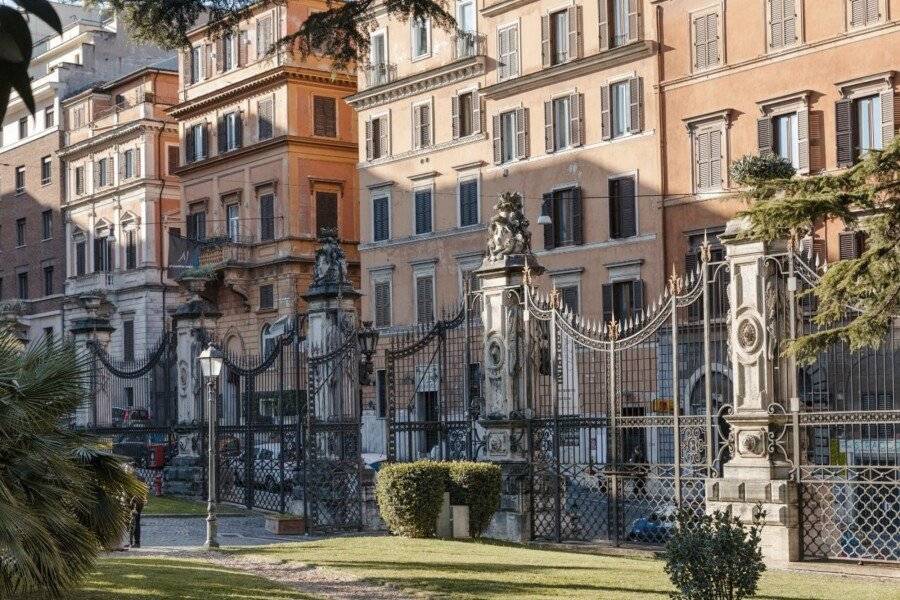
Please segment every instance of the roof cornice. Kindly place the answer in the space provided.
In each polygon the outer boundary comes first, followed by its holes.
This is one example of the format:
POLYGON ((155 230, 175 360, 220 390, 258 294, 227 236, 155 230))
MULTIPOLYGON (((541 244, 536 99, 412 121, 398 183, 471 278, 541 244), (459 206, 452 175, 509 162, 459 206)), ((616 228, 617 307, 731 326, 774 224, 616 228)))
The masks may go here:
POLYGON ((150 119, 141 119, 121 126, 71 145, 59 151, 60 158, 70 158, 74 156, 94 149, 99 146, 103 146, 115 141, 138 134, 142 134, 148 130, 161 130, 167 127, 173 131, 177 131, 174 123, 150 119))

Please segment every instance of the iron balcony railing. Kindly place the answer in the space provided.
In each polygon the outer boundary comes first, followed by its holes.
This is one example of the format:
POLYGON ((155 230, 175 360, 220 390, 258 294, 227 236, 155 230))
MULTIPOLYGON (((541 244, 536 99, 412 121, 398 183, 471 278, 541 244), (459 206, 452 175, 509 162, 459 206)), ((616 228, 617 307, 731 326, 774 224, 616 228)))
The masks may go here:
POLYGON ((368 87, 374 87, 390 83, 396 76, 396 65, 388 63, 374 63, 366 66, 365 69, 366 82, 368 87))
POLYGON ((458 31, 453 39, 453 44, 454 60, 472 57, 484 54, 486 49, 486 36, 482 34, 478 34, 474 32, 458 31))

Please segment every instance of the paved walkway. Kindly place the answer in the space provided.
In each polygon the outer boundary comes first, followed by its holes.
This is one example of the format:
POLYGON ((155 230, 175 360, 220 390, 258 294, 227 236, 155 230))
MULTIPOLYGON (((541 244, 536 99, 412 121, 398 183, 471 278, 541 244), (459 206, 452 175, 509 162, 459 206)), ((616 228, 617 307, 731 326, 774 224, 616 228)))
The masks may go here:
MULTIPOLYGON (((142 547, 147 548, 196 548, 202 546, 206 538, 206 522, 204 517, 167 518, 143 517, 142 522, 142 547)), ((274 535, 264 529, 264 517, 260 515, 234 517, 220 517, 218 521, 219 541, 222 546, 247 546, 302 541, 310 538, 304 536, 274 535)))

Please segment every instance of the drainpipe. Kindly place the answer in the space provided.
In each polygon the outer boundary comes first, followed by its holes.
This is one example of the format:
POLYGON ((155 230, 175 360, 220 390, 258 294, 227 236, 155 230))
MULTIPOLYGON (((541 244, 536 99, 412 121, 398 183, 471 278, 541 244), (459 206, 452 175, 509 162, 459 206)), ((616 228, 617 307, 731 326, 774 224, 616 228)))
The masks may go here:
POLYGON ((667 240, 667 214, 665 201, 668 191, 666 152, 666 126, 665 95, 663 87, 663 58, 661 50, 661 43, 663 35, 662 17, 663 9, 662 5, 656 5, 656 43, 657 47, 656 54, 656 79, 659 90, 658 99, 658 130, 659 149, 660 199, 661 220, 662 276, 664 282, 665 280, 666 265, 668 265, 667 240))

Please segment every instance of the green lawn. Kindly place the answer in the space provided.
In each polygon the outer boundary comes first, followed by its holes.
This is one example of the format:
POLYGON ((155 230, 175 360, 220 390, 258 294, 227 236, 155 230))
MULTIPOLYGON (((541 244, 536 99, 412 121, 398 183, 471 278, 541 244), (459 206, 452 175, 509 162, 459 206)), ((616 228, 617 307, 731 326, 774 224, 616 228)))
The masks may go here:
MULTIPOLYGON (((600 556, 524 548, 520 546, 484 543, 431 540, 414 540, 392 537, 374 536, 370 537, 347 537, 272 546, 228 550, 236 553, 255 554, 349 571, 364 579, 376 582, 390 582, 406 589, 435 593, 456 599, 511 600, 545 598, 666 599, 671 588, 660 560, 600 556)), ((900 584, 836 577, 772 571, 764 574, 759 597, 774 600, 897 600, 900 596, 900 584)))
POLYGON ((79 591, 68 597, 68 600, 299 600, 312 600, 317 597, 292 590, 253 575, 213 566, 200 561, 177 559, 128 557, 103 559, 99 562, 95 570, 79 591))
POLYGON ((178 514, 201 515, 205 515, 207 511, 205 503, 185 499, 172 496, 156 496, 150 493, 142 515, 145 516, 178 514))

